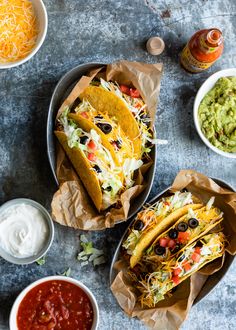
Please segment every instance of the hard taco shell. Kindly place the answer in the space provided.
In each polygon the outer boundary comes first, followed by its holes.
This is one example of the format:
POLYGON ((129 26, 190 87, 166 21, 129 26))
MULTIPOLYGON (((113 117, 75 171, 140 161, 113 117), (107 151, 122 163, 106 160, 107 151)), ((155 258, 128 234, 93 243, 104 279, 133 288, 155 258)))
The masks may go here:
POLYGON ((74 167, 77 173, 81 179, 85 187, 96 207, 100 211, 102 208, 103 201, 102 198, 102 191, 97 177, 89 162, 82 152, 81 152, 79 148, 70 148, 68 145, 68 141, 67 137, 65 133, 61 131, 55 131, 55 134, 70 160, 74 167))

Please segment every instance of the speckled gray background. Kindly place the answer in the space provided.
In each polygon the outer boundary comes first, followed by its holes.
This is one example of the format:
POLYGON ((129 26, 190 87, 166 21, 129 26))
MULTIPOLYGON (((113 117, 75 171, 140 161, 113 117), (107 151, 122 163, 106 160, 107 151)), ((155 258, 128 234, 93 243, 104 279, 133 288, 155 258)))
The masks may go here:
MULTIPOLYGON (((194 0, 111 1, 99 0, 45 0, 49 17, 49 26, 47 38, 39 53, 29 62, 17 68, 0 71, 0 112, 1 116, 0 145, 0 203, 16 197, 29 197, 38 201, 50 209, 50 201, 56 189, 47 159, 45 135, 46 118, 51 95, 57 82, 62 75, 78 64, 91 61, 111 62, 118 59, 124 59, 148 62, 164 61, 164 74, 161 85, 161 91, 156 123, 158 138, 169 139, 169 144, 159 148, 155 182, 150 196, 152 196, 170 184, 178 171, 184 168, 193 168, 211 176, 218 177, 236 186, 236 161, 221 157, 209 150, 200 140, 194 128, 192 116, 192 110, 194 97, 199 87, 210 74, 220 69, 236 66, 236 2, 229 0, 220 1, 194 0), (222 28, 225 38, 225 51, 223 57, 207 72, 197 75, 188 74, 181 69, 178 63, 178 55, 188 38, 198 29, 215 26, 222 28), (166 49, 163 55, 157 58, 148 55, 145 49, 145 43, 148 38, 158 34, 166 41, 166 49)), ((89 235, 96 245, 105 249, 108 260, 107 264, 96 269, 91 266, 81 268, 75 257, 79 248, 78 231, 56 225, 55 239, 44 266, 31 265, 27 266, 14 266, 0 259, 0 330, 8 330, 8 318, 10 309, 17 294, 29 283, 44 276, 63 272, 68 267, 72 268, 72 276, 84 282, 94 293, 98 301, 101 317, 99 329, 104 330, 135 329, 145 329, 139 321, 125 316, 113 297, 108 287, 109 264, 118 241, 127 224, 122 224, 113 229, 89 235)), ((193 308, 182 329, 207 330, 235 329, 236 319, 236 288, 235 281, 236 263, 216 289, 203 301, 193 308)))

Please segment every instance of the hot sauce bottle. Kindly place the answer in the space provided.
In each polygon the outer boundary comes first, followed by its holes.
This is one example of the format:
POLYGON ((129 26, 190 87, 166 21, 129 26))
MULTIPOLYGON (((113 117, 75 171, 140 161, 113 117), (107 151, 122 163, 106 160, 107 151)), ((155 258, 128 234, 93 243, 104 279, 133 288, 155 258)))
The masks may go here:
POLYGON ((183 50, 180 57, 180 62, 184 69, 192 73, 196 73, 201 72, 209 68, 221 55, 223 51, 223 38, 222 33, 219 29, 214 28, 208 29, 201 30, 195 33, 191 38, 183 50))

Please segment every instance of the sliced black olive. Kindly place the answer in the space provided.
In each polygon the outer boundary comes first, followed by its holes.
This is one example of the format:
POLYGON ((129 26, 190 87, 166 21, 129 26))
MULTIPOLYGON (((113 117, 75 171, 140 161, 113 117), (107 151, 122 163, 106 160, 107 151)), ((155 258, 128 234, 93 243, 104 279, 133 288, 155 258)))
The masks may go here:
POLYGON ((115 141, 114 141, 119 149, 122 147, 122 141, 123 140, 119 139, 115 141))
POLYGON ((97 119, 103 119, 103 116, 102 115, 98 115, 94 117, 97 119))
POLYGON ((112 130, 112 126, 110 124, 106 123, 97 123, 96 125, 104 132, 102 133, 109 134, 112 130))
POLYGON ((101 173, 102 171, 98 165, 96 165, 93 167, 97 173, 101 173))
POLYGON ((155 245, 154 251, 156 255, 164 255, 166 250, 165 247, 163 247, 159 245, 157 245, 156 247, 155 245))
POLYGON ((143 112, 140 114, 140 118, 143 119, 150 119, 149 115, 147 113, 143 112))
POLYGON ((178 236, 178 231, 175 229, 170 229, 169 233, 168 231, 168 236, 172 239, 176 239, 178 236))
POLYGON ((184 260, 185 256, 183 253, 180 258, 177 260, 180 262, 184 260))
POLYGON ((194 246, 198 247, 202 247, 203 245, 201 241, 197 241, 196 245, 194 246))
POLYGON ((170 293, 172 293, 176 292, 176 291, 178 287, 179 286, 177 286, 173 287, 170 291, 170 293))
POLYGON ((177 230, 180 232, 185 232, 188 228, 188 224, 184 222, 180 222, 177 226, 177 230))
POLYGON ((143 229, 144 225, 144 224, 141 220, 137 220, 134 225, 134 229, 139 231, 143 229))
POLYGON ((88 139, 88 137, 87 136, 83 136, 81 137, 80 138, 80 143, 82 144, 86 144, 86 143, 88 139))
POLYGON ((185 188, 184 187, 181 191, 182 193, 187 192, 189 191, 185 188))
POLYGON ((113 187, 109 186, 104 190, 109 191, 113 190, 112 189, 112 188, 113 187))
POLYGON ((181 245, 177 243, 175 246, 175 248, 171 251, 173 255, 174 254, 176 253, 181 249, 181 245))
POLYGON ((190 228, 195 228, 199 225, 199 221, 198 220, 194 218, 190 218, 188 221, 188 224, 190 228))

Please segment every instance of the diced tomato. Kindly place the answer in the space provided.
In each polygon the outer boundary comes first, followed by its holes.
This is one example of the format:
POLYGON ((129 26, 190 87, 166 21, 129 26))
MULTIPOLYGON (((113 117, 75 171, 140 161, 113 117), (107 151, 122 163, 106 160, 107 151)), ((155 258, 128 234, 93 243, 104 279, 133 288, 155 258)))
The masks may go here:
POLYGON ((96 157, 94 153, 88 153, 88 154, 87 158, 91 161, 95 161, 96 159, 96 157))
POLYGON ((120 85, 120 89, 122 93, 129 95, 130 95, 130 88, 128 86, 124 85, 120 85))
POLYGON ((171 202, 166 201, 162 202, 165 204, 163 205, 168 205, 169 207, 170 203, 171 202))
POLYGON ((174 248, 176 244, 175 240, 171 239, 170 239, 167 245, 169 248, 174 248))
POLYGON ((175 285, 177 285, 181 282, 180 281, 178 274, 177 276, 173 276, 172 278, 172 282, 173 281, 175 285))
POLYGON ((185 271, 189 271, 191 268, 191 264, 189 262, 185 262, 183 265, 183 267, 185 271))
POLYGON ((202 253, 201 252, 201 248, 199 247, 195 247, 195 248, 194 252, 198 254, 202 253))
POLYGON ((134 98, 139 98, 140 96, 140 94, 138 90, 136 89, 134 89, 130 88, 130 96, 134 98))
POLYGON ((96 143, 92 140, 91 139, 87 145, 88 148, 94 151, 97 149, 96 143))
POLYGON ((85 118, 88 119, 89 117, 87 113, 88 112, 81 112, 80 115, 85 118))
POLYGON ((190 236, 190 233, 186 232, 179 232, 178 235, 178 240, 180 243, 184 243, 189 240, 190 236))
POLYGON ((163 247, 167 247, 168 243, 170 239, 165 237, 166 238, 161 238, 159 242, 159 245, 163 247))
POLYGON ((177 268, 173 270, 173 274, 174 276, 178 276, 181 272, 182 271, 181 268, 177 268))
POLYGON ((191 257, 191 259, 195 262, 199 262, 200 258, 201 258, 200 254, 194 252, 191 257))

